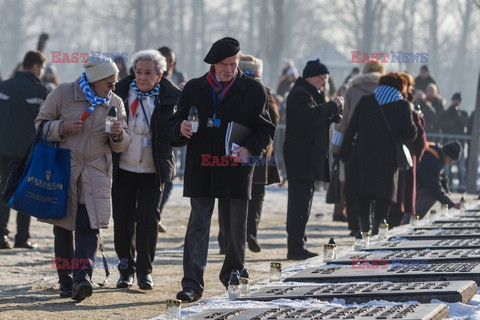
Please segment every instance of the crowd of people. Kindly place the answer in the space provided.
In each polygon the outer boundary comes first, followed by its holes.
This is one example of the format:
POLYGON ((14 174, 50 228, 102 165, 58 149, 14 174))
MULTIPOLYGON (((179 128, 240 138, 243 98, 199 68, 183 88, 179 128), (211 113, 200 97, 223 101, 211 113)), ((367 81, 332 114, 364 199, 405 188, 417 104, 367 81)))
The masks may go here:
MULTIPOLYGON (((418 78, 404 72, 385 72, 385 66, 377 60, 367 61, 362 71, 355 67, 332 98, 333 82, 326 62, 316 59, 307 61, 300 75, 292 60, 285 61, 277 88, 273 90, 262 84, 263 60, 242 53, 239 41, 228 36, 213 43, 203 60, 209 67, 201 77, 188 80, 186 74, 177 70, 175 52, 167 46, 136 52, 130 70, 122 57, 111 59, 98 54, 88 58, 79 77, 71 82, 60 83, 54 68, 40 51, 29 51, 13 78, 0 83, 0 147, 0 189, 3 190, 12 160, 25 160, 33 146, 38 130, 49 141, 71 150, 71 170, 66 218, 44 221, 53 224, 55 255, 59 259, 89 261, 84 268, 57 268, 61 296, 81 301, 92 295, 92 265, 101 242, 100 230, 108 227, 113 215, 114 242, 120 276, 116 288, 131 288, 136 277, 139 289, 153 290, 152 276, 158 233, 168 229, 161 221, 161 215, 172 189, 176 170, 175 150, 181 150, 184 156, 183 195, 190 199, 191 209, 184 242, 182 290, 176 296, 185 303, 201 299, 205 286, 204 280, 211 220, 216 204, 218 210, 220 231, 218 237, 220 252, 225 258, 218 278, 226 288, 232 271, 245 269, 245 248, 255 252, 262 251, 257 236, 267 184, 288 185, 288 204, 286 212, 287 259, 304 260, 319 254, 308 249, 306 229, 317 181, 329 182, 332 163, 340 167, 340 200, 334 206, 333 221, 346 221, 353 237, 359 232, 377 234, 380 223, 387 221, 391 227, 406 223, 415 215, 423 218, 436 201, 458 209, 460 205, 449 197, 443 173, 454 162, 463 157, 463 142, 451 141, 441 144, 430 139, 429 133, 447 134, 454 138, 471 131, 469 115, 461 109, 461 93, 455 93, 448 108, 427 66, 422 66, 418 78), (410 169, 400 170, 395 158, 397 143, 406 144, 413 160, 410 169), (227 151, 225 141, 227 129, 243 127, 245 134, 227 151), (114 109, 116 120, 109 130, 105 130, 105 118, 114 109), (220 160, 214 165, 205 165, 205 157, 220 160), (286 130, 275 130, 284 125, 286 130)), ((18 212, 14 247, 34 249, 29 233, 30 215, 18 212)), ((7 226, 10 209, 0 202, 0 249, 11 249, 7 226)), ((460 180, 465 178, 464 167, 460 172, 460 180)))

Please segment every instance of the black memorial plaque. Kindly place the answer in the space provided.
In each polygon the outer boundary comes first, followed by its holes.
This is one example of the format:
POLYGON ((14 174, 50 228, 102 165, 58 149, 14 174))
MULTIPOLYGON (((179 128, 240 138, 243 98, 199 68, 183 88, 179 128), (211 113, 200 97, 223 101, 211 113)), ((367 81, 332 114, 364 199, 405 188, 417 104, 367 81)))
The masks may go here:
POLYGON ((462 221, 454 222, 456 221, 444 222, 440 223, 439 221, 435 221, 435 222, 429 225, 419 226, 420 227, 415 227, 414 230, 431 229, 480 229, 480 222, 468 222, 462 221))
POLYGON ((396 305, 356 306, 329 307, 307 308, 248 308, 226 309, 214 309, 206 310, 185 319, 194 320, 259 320, 292 319, 301 320, 310 319, 336 319, 340 320, 345 319, 368 320, 381 319, 390 320, 394 319, 405 320, 438 320, 449 317, 449 308, 444 304, 400 304, 396 305))
POLYGON ((480 261, 480 249, 459 249, 437 250, 425 250, 394 251, 364 252, 358 252, 342 256, 333 261, 326 263, 329 264, 362 265, 367 265, 378 266, 386 264, 414 263, 420 261, 427 263, 461 262, 472 261, 480 261))
POLYGON ((476 212, 477 213, 461 213, 457 216, 460 218, 480 218, 480 213, 476 212))
POLYGON ((286 282, 292 281, 297 282, 339 283, 364 281, 375 282, 387 281, 394 282, 419 281, 441 281, 472 280, 480 284, 480 262, 446 263, 436 263, 428 264, 419 259, 416 263, 385 264, 376 266, 362 265, 354 265, 350 266, 344 265, 329 265, 318 267, 308 268, 297 273, 285 279, 286 282))
POLYGON ((465 223, 476 222, 480 223, 480 216, 476 216, 462 217, 459 216, 455 217, 451 217, 447 218, 441 217, 443 218, 438 218, 437 220, 433 221, 433 224, 437 224, 450 223, 458 224, 465 223))
POLYGON ((451 238, 453 239, 431 240, 417 240, 399 241, 395 241, 379 242, 368 246, 362 249, 362 251, 389 250, 411 250, 434 249, 469 249, 480 248, 480 238, 469 238, 457 239, 451 238))
POLYGON ((443 229, 439 230, 425 229, 416 230, 403 234, 395 235, 388 240, 392 240, 396 238, 401 238, 413 240, 429 240, 436 239, 459 238, 480 238, 480 229, 443 229))
POLYGON ((383 282, 372 282, 333 284, 303 285, 281 286, 263 287, 248 295, 239 299, 244 300, 269 301, 277 299, 305 299, 312 298, 321 300, 344 299, 347 304, 367 302, 373 300, 382 300, 398 302, 416 301, 422 303, 429 303, 433 299, 438 299, 447 302, 457 302, 468 303, 477 292, 477 284, 473 281, 434 281, 428 282, 422 281, 420 282, 403 282, 399 283, 383 282))
POLYGON ((460 212, 457 216, 461 217, 470 218, 476 218, 480 217, 480 209, 473 209, 475 210, 470 209, 468 210, 463 211, 465 212, 460 212))

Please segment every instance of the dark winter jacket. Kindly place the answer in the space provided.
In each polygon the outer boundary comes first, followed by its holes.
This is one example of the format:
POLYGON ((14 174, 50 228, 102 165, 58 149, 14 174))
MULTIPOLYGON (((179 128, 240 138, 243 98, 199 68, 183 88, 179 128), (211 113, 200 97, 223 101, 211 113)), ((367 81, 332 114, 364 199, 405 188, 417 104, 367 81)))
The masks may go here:
POLYGON ((423 114, 423 118, 425 123, 424 128, 427 133, 431 133, 438 132, 437 124, 439 117, 440 114, 437 114, 437 112, 430 102, 420 99, 414 99, 413 103, 419 111, 423 114))
MULTIPOLYGON (((281 182, 278 167, 278 161, 276 161, 274 150, 273 143, 268 146, 268 147, 264 155, 261 160, 259 160, 255 166, 253 177, 253 183, 257 184, 261 184, 268 185, 281 182)), ((280 118, 277 106, 274 98, 269 88, 265 87, 267 93, 268 99, 268 110, 270 118, 273 124, 277 127, 279 123, 280 118)))
POLYGON ((467 112, 463 110, 458 106, 451 105, 448 109, 439 116, 438 122, 438 128, 442 133, 451 134, 457 134, 461 135, 466 134, 466 130, 469 123, 469 117, 467 112))
POLYGON ((326 103, 324 94, 320 92, 312 85, 300 76, 296 81, 287 98, 286 119, 286 129, 284 147, 284 156, 288 180, 289 179, 329 181, 329 164, 328 160, 329 142, 329 128, 333 118, 339 113, 339 109, 334 101, 326 103))
POLYGON ((36 132, 34 121, 38 114, 40 107, 46 98, 47 94, 45 87, 41 85, 40 81, 32 72, 17 72, 14 78, 0 83, 0 157, 6 157, 20 159, 24 158, 35 142, 36 132))
POLYGON ((216 118, 220 120, 220 127, 207 127, 207 121, 214 115, 214 104, 211 87, 207 80, 207 74, 187 82, 182 92, 177 111, 170 119, 167 125, 167 132, 174 143, 182 143, 187 145, 184 181, 184 196, 191 197, 226 198, 250 199, 251 195, 252 176, 254 167, 251 163, 245 164, 234 163, 226 156, 225 143, 225 136, 228 123, 234 121, 251 129, 250 134, 240 145, 248 149, 253 157, 260 157, 272 141, 275 131, 275 125, 271 122, 268 112, 266 91, 261 83, 245 75, 239 70, 232 86, 220 101, 217 107, 216 118), (180 134, 180 128, 182 121, 187 119, 191 106, 196 106, 199 118, 199 127, 190 140, 180 134))
POLYGON ((347 129, 341 148, 340 157, 347 165, 346 171, 345 194, 366 195, 380 198, 396 203, 397 191, 398 169, 395 163, 395 141, 407 142, 415 139, 417 130, 412 118, 412 105, 407 101, 401 100, 385 104, 380 107, 374 95, 362 96, 357 106, 347 129), (392 134, 390 134, 380 109, 382 108, 392 130, 392 134))
POLYGON ((427 85, 431 83, 436 84, 435 80, 429 75, 425 78, 422 78, 419 74, 415 79, 415 89, 419 89, 423 91, 424 92, 426 92, 426 89, 427 85))
MULTIPOLYGON (((166 133, 166 124, 168 120, 173 113, 181 92, 173 83, 164 77, 161 78, 160 85, 161 89, 151 119, 152 145, 152 153, 156 176, 155 182, 159 186, 172 180, 175 175, 176 164, 171 141, 166 133)), ((130 88, 130 84, 133 80, 135 76, 131 75, 123 79, 116 85, 115 94, 121 97, 127 110, 127 124, 130 116, 128 102, 128 93, 130 88)), ((118 168, 120 154, 114 154, 114 173, 118 168)))
POLYGON ((417 189, 424 186, 437 200, 443 204, 447 204, 451 207, 455 204, 447 195, 442 188, 440 175, 445 165, 444 154, 442 148, 439 144, 433 142, 429 142, 429 145, 417 167, 417 189))
POLYGON ((419 114, 415 111, 412 111, 412 118, 417 128, 417 135, 414 141, 407 143, 406 144, 410 151, 412 158, 412 162, 413 164, 411 168, 407 170, 403 170, 399 172, 397 198, 396 206, 400 212, 415 214, 416 186, 416 172, 418 163, 422 157, 427 146, 426 134, 423 125, 423 120, 419 114))

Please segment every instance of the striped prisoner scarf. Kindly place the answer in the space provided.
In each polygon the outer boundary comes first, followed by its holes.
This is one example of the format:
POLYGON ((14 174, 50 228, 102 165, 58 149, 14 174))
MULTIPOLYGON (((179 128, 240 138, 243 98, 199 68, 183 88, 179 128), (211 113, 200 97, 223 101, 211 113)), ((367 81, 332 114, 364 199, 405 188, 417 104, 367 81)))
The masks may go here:
POLYGON ((378 87, 373 91, 373 92, 378 103, 381 106, 388 103, 393 102, 400 100, 403 100, 404 98, 400 91, 399 91, 395 88, 391 86, 386 85, 382 85, 378 87))

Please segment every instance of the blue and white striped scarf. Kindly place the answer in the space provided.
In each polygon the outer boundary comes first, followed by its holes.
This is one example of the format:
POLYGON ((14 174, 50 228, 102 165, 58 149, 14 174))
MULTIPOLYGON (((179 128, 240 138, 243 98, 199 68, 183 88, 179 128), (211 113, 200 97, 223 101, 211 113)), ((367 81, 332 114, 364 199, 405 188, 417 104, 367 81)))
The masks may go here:
POLYGON ((87 117, 93 113, 95 105, 96 106, 102 104, 107 104, 110 100, 112 95, 112 91, 110 91, 108 96, 107 98, 103 98, 96 96, 90 87, 90 85, 88 81, 87 80, 85 72, 84 71, 81 75, 79 81, 78 79, 78 84, 79 84, 85 96, 91 105, 84 113, 84 115, 82 115, 82 120, 86 119, 87 117), (85 114, 88 113, 88 115, 85 114))
POLYGON ((130 83, 130 86, 135 92, 137 96, 137 99, 140 99, 142 97, 149 97, 158 96, 160 91, 160 86, 158 83, 151 91, 147 92, 142 92, 138 87, 136 83, 136 79, 132 79, 134 80, 130 83))
POLYGON ((388 103, 393 102, 404 99, 404 98, 400 91, 399 92, 396 88, 386 85, 381 85, 373 91, 373 92, 378 103, 381 106, 388 103))

